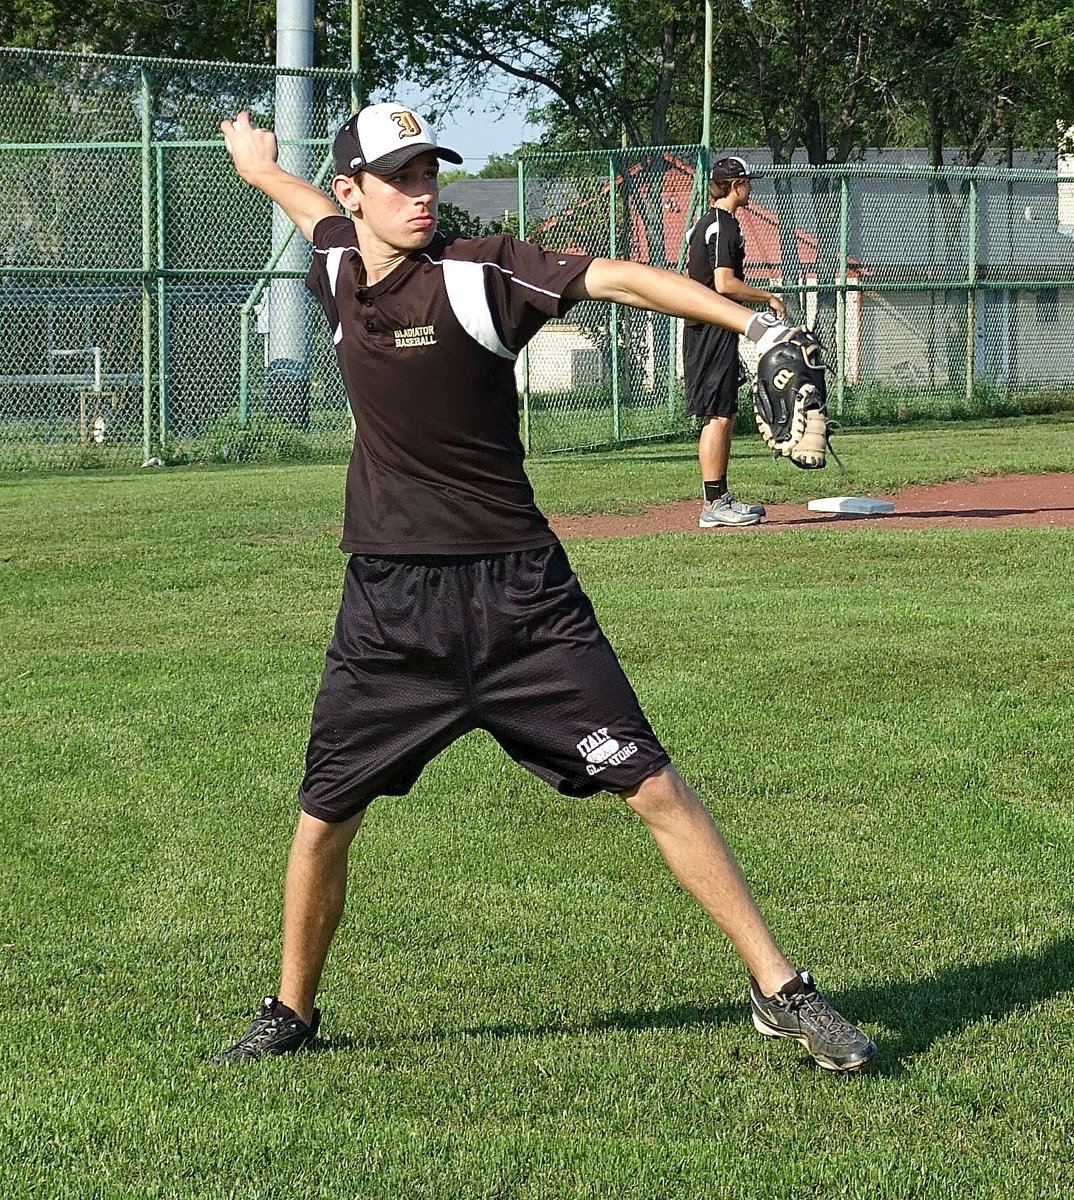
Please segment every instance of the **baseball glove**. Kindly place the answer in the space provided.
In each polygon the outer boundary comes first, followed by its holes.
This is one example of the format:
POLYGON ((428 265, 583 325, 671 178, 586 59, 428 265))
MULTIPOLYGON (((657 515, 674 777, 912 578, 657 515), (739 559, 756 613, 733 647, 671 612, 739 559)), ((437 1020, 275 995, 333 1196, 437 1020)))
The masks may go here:
POLYGON ((801 328, 791 330, 784 338, 760 355, 754 392, 756 422, 762 437, 776 458, 785 457, 802 469, 816 469, 825 467, 831 427, 827 409, 827 397, 822 345, 810 331, 801 328))

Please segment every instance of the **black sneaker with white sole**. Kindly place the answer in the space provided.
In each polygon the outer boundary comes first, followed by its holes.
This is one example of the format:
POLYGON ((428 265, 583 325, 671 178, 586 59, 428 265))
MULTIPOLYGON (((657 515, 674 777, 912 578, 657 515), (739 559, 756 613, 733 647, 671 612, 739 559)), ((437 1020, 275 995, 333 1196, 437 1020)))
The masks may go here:
POLYGON ((803 1044, 822 1069, 845 1072, 861 1069, 875 1056, 876 1046, 866 1033, 844 1019, 817 989, 814 981, 808 972, 800 971, 794 980, 773 996, 765 996, 751 977, 750 984, 750 998, 753 1023, 762 1035, 775 1038, 791 1038, 803 1044))
POLYGON ((315 1008, 309 1025, 287 1007, 281 1004, 276 996, 268 996, 246 1032, 236 1043, 219 1054, 219 1061, 257 1060, 265 1056, 293 1054, 310 1045, 317 1036, 320 1020, 320 1011, 315 1008))

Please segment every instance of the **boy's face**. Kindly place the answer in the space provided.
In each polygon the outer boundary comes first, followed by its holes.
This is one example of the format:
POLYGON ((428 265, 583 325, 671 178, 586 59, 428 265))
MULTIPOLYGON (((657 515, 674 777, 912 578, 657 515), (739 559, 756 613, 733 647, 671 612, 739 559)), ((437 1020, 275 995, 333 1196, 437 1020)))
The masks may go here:
POLYGON ((385 248, 398 252, 407 252, 427 246, 435 233, 437 216, 439 159, 431 150, 415 157, 391 176, 383 177, 364 172, 356 179, 338 175, 333 181, 333 189, 338 200, 351 212, 361 217, 361 226, 385 248))

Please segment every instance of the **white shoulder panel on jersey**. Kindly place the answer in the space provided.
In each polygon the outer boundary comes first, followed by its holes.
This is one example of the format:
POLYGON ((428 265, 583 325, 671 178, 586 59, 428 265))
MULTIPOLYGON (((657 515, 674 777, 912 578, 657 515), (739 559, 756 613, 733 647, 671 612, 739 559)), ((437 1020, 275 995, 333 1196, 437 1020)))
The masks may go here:
MULTIPOLYGON (((336 297, 336 288, 342 257, 348 248, 338 247, 332 247, 326 251, 326 267, 329 284, 333 297, 336 297)), ((333 335, 333 341, 336 345, 342 340, 343 332, 341 322, 337 322, 333 335)))
POLYGON ((340 247, 333 247, 325 251, 326 257, 326 266, 331 292, 335 297, 338 277, 342 257, 348 248, 340 247))
POLYGON ((506 347, 501 340, 495 326, 486 293, 484 275, 485 267, 482 263, 444 259, 441 263, 443 269, 445 285, 450 305, 462 328, 484 348, 501 357, 514 361, 518 356, 506 347))
POLYGON ((717 215, 716 219, 711 223, 705 232, 705 239, 706 243, 710 241, 718 235, 720 227, 720 217, 717 215))

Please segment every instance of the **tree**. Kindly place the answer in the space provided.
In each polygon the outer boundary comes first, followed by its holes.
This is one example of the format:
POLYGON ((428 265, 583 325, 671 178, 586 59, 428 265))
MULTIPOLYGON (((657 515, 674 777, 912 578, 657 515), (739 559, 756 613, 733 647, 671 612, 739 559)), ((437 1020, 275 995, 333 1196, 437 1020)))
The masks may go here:
MULTIPOLYGON (((30 48, 262 64, 271 64, 275 58, 276 4, 271 0, 123 0, 15 0, 0 8, 0 44, 30 48)), ((347 69, 350 61, 350 0, 317 0, 314 46, 315 66, 347 69)), ((362 67, 364 90, 390 86, 399 79, 403 63, 397 28, 384 14, 363 44, 362 67)))
POLYGON ((699 73, 702 25, 697 0, 606 0, 598 5, 574 0, 522 0, 512 5, 493 5, 490 0, 445 0, 434 7, 422 0, 395 0, 391 13, 392 27, 403 31, 402 46, 411 74, 439 87, 444 107, 496 80, 507 81, 505 100, 525 103, 552 131, 556 149, 615 148, 625 142, 638 145, 665 144, 669 138, 695 142, 700 131, 696 110, 687 121, 677 105, 682 90, 674 85, 686 69, 699 73))
POLYGON ((440 232, 447 236, 476 237, 487 236, 508 232, 503 223, 495 221, 487 223, 482 222, 480 218, 448 202, 440 201, 438 205, 438 217, 437 226, 440 232))
POLYGON ((489 156, 481 170, 477 172, 477 177, 482 179, 503 178, 512 178, 516 176, 518 171, 517 153, 510 153, 489 156))
POLYGON ((891 96, 902 117, 901 138, 929 146, 931 166, 943 166, 946 147, 958 147, 963 165, 976 166, 992 151, 1009 158, 1015 148, 1055 148, 1057 121, 1067 127, 1074 112, 1074 2, 1042 4, 1039 0, 954 0, 939 7, 926 0, 912 0, 894 14, 889 32, 904 67, 891 83, 891 96))
POLYGON ((214 3, 210 0, 143 0, 135 5, 117 0, 19 0, 0 11, 0 40, 7 45, 116 54, 175 55, 191 58, 271 61, 275 30, 275 6, 265 0, 251 0, 247 3, 214 3))

